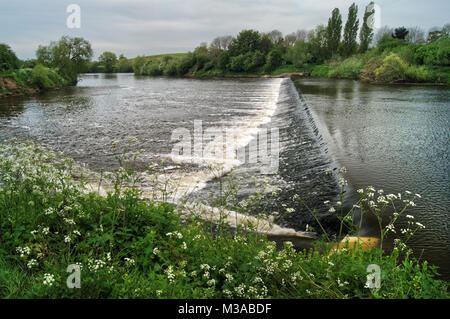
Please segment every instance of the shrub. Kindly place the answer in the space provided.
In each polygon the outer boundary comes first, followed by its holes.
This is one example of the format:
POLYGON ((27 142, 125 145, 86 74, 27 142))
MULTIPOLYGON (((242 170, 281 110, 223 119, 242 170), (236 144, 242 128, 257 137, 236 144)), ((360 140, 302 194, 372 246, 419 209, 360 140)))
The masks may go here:
POLYGON ((150 61, 143 66, 143 74, 145 75, 158 76, 163 74, 163 70, 162 72, 160 65, 158 63, 154 63, 150 61))
POLYGON ((278 49, 272 49, 267 56, 266 63, 264 67, 265 72, 271 72, 281 65, 282 59, 282 52, 278 49))
POLYGON ((223 71, 226 71, 228 68, 230 60, 230 56, 228 51, 223 51, 219 54, 218 58, 217 63, 218 68, 223 71))
POLYGON ((50 70, 42 65, 38 64, 33 68, 31 76, 32 78, 32 84, 37 87, 41 89, 47 89, 51 88, 55 86, 55 83, 51 80, 49 76, 50 70))
POLYGON ((179 75, 183 75, 187 74, 194 65, 195 63, 195 58, 193 54, 191 53, 186 54, 188 55, 183 56, 179 63, 177 65, 177 72, 179 75))
POLYGON ((311 76, 318 77, 327 77, 329 72, 329 66, 327 65, 317 65, 315 66, 314 66, 311 72, 311 76))
POLYGON ((243 54, 241 54, 230 58, 230 70, 234 72, 241 72, 244 70, 244 66, 246 61, 246 56, 243 54))
POLYGON ((19 68, 19 60, 15 54, 11 49, 10 46, 2 43, 0 43, 0 72, 2 72, 17 69, 19 68))
POLYGON ((402 81, 406 80, 406 73, 408 69, 408 65, 397 55, 394 53, 390 53, 387 57, 383 59, 383 63, 380 67, 376 69, 375 74, 376 72, 376 80, 380 82, 386 82, 388 83, 402 81))
POLYGON ((428 69, 424 66, 418 66, 413 65, 409 66, 406 72, 406 77, 407 81, 414 82, 431 82, 436 80, 436 76, 428 69))
POLYGON ((369 61, 362 67, 361 72, 360 79, 363 81, 372 82, 376 82, 376 70, 382 66, 383 62, 382 58, 377 57, 373 57, 369 59, 369 61))
POLYGON ((342 63, 338 63, 334 65, 331 65, 328 75, 329 77, 340 78, 359 79, 361 71, 362 63, 361 59, 358 57, 352 57, 345 59, 342 63))
POLYGON ((405 41, 401 39, 396 39, 391 37, 390 35, 386 34, 378 41, 377 46, 378 53, 389 52, 393 49, 400 46, 406 45, 405 41))
POLYGON ((174 76, 177 75, 177 63, 174 61, 169 61, 164 68, 164 72, 163 70, 164 75, 170 76, 174 76))
POLYGON ((147 60, 145 57, 139 56, 135 58, 134 58, 132 63, 132 67, 135 74, 138 75, 142 75, 143 67, 147 61, 147 60))

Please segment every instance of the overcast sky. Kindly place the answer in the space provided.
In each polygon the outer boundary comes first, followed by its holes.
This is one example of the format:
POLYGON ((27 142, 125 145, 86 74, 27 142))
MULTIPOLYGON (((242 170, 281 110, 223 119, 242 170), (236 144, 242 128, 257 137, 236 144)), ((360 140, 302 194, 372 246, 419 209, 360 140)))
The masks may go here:
MULTIPOLYGON (((338 7, 341 11, 345 23, 348 7, 354 1, 336 0, 154 0, 32 0, 0 0, 0 42, 9 44, 21 59, 33 58, 38 45, 59 39, 63 35, 80 36, 91 42, 96 58, 102 51, 112 51, 118 54, 123 53, 128 57, 164 53, 188 52, 202 42, 209 42, 219 35, 235 35, 243 29, 254 29, 265 32, 277 29, 286 34, 301 29, 310 29, 319 24, 326 24, 333 8, 338 7), (66 25, 68 4, 79 4, 81 11, 81 29, 69 29, 66 25)), ((450 0, 381 0, 376 2, 381 9, 381 25, 398 26, 421 26, 424 30, 450 22, 450 0)), ((360 19, 369 0, 363 1, 357 0, 360 19)))

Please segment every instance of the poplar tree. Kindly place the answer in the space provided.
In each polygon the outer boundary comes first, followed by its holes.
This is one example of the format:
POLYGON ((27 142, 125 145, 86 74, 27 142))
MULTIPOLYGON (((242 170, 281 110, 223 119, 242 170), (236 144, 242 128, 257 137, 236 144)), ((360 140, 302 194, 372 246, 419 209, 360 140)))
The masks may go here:
POLYGON ((343 39, 343 56, 349 56, 356 52, 357 45, 356 39, 357 37, 359 24, 359 20, 357 19, 358 7, 354 2, 349 8, 348 17, 345 25, 343 39))
POLYGON ((375 12, 374 6, 374 2, 371 2, 370 4, 366 6, 366 8, 363 20, 363 24, 360 31, 360 52, 363 53, 367 51, 369 45, 372 41, 374 36, 373 25, 374 14, 375 12))
POLYGON ((341 38, 342 26, 342 18, 338 8, 335 8, 332 12, 332 16, 329 18, 327 28, 327 45, 329 52, 331 56, 335 54, 337 52, 341 38))

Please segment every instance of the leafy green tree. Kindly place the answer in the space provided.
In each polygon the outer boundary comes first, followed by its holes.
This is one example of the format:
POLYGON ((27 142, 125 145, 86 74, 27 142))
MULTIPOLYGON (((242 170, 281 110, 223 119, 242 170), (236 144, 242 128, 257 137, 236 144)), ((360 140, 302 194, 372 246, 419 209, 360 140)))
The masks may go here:
POLYGON ((122 54, 121 54, 114 68, 116 72, 123 73, 129 73, 133 72, 133 69, 131 61, 128 59, 122 54))
POLYGON ((267 55, 274 47, 274 45, 267 34, 262 35, 259 50, 265 55, 267 55))
POLYGON ((373 39, 374 35, 373 26, 373 22, 375 11, 374 6, 374 2, 371 2, 370 4, 366 6, 365 13, 363 19, 363 24, 360 31, 360 52, 362 53, 366 52, 369 46, 373 39))
POLYGON ((77 83, 77 75, 87 69, 87 64, 92 57, 93 53, 90 43, 85 39, 78 37, 72 38, 64 35, 58 42, 51 42, 49 46, 40 46, 36 53, 38 61, 46 66, 54 68, 62 75, 73 83, 77 83))
POLYGON ((14 69, 18 69, 20 64, 20 61, 12 50, 9 45, 1 43, 0 44, 0 72, 5 71, 13 70, 14 69))
POLYGON ((105 51, 107 52, 104 52, 100 55, 98 60, 104 67, 106 73, 112 73, 114 65, 117 63, 117 58, 115 54, 111 52, 105 51))
POLYGON ((390 51, 395 48, 406 44, 406 42, 402 40, 392 38, 392 36, 388 34, 386 34, 378 41, 377 48, 377 49, 379 53, 383 53, 385 51, 390 51))
POLYGON ((228 51, 222 51, 219 55, 217 61, 217 65, 220 70, 225 71, 229 68, 228 67, 230 60, 230 55, 228 51))
POLYGON ((245 55, 246 53, 261 50, 261 35, 258 31, 250 30, 242 30, 238 35, 232 42, 229 49, 231 57, 232 56, 245 55))
POLYGON ((343 42, 342 51, 344 56, 349 56, 356 52, 357 46, 356 38, 358 33, 359 21, 357 18, 358 10, 358 6, 354 3, 349 7, 348 16, 344 29, 343 42))
POLYGON ((287 55, 286 56, 289 61, 296 67, 301 67, 306 63, 310 62, 312 60, 312 56, 309 52, 309 46, 307 42, 303 41, 297 41, 294 46, 294 47, 288 49, 287 55))
POLYGON ((327 50, 327 36, 326 38, 327 32, 325 25, 320 25, 310 32, 308 36, 309 40, 309 50, 311 54, 312 58, 312 62, 321 63, 328 57, 327 50))
POLYGON ((134 74, 139 75, 143 74, 142 73, 142 69, 147 60, 146 58, 142 56, 137 56, 139 57, 134 58, 132 63, 132 67, 134 72, 134 74))
POLYGON ((332 56, 337 53, 337 52, 341 38, 342 28, 342 18, 338 8, 335 8, 332 12, 332 16, 329 18, 327 28, 327 43, 329 54, 332 56))
POLYGON ((272 49, 267 56, 266 63, 264 67, 264 68, 266 72, 270 72, 274 70, 279 66, 281 65, 282 59, 282 54, 281 50, 277 49, 272 49))
POLYGON ((405 40, 406 37, 409 32, 405 27, 400 27, 395 29, 393 35, 392 33, 392 37, 396 39, 405 40))

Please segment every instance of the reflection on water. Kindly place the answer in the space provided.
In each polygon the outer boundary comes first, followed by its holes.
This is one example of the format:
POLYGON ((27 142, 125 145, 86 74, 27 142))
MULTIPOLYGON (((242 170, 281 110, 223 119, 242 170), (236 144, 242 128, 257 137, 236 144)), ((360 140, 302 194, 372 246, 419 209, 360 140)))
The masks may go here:
MULTIPOLYGON (((395 193, 406 190, 421 194, 422 198, 410 212, 416 219, 428 228, 417 233, 410 243, 417 255, 438 265, 446 278, 450 279, 450 195, 449 152, 450 90, 444 87, 414 86, 381 86, 365 84, 357 81, 318 79, 298 79, 294 82, 306 103, 311 109, 314 118, 333 158, 348 169, 347 177, 355 190, 369 185, 395 193)), ((357 194, 353 193, 349 200, 354 200, 357 194)))

